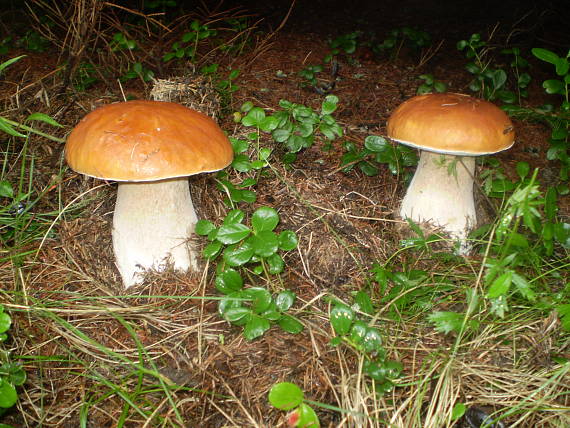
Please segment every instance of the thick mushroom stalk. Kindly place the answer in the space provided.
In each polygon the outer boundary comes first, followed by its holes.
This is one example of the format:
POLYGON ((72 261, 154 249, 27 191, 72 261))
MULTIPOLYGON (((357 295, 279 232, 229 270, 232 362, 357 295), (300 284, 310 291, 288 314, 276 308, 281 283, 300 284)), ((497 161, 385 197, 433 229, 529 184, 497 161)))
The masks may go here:
POLYGON ((461 157, 440 154, 426 151, 422 151, 417 169, 402 203, 400 214, 402 218, 409 218, 418 223, 426 222, 442 228, 453 238, 460 240, 459 254, 465 254, 469 252, 470 246, 467 241, 467 235, 476 224, 476 212, 473 193, 473 177, 475 165, 474 157, 468 156, 461 157), (452 162, 456 162, 452 168, 448 168, 452 162))
POLYGON ((189 239, 193 232, 197 219, 192 202, 187 177, 148 182, 119 182, 113 222, 112 238, 117 265, 126 288, 143 282, 141 273, 148 269, 161 270, 170 265, 178 270, 197 270, 196 254, 189 243, 189 239))

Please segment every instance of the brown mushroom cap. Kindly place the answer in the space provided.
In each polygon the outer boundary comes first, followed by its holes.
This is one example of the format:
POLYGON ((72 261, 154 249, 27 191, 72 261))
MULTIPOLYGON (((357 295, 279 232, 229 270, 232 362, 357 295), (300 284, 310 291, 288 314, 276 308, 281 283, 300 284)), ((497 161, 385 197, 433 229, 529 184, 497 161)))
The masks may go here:
POLYGON ((85 116, 69 135, 65 146, 66 159, 70 167, 77 172, 97 178, 119 181, 149 181, 186 176, 204 172, 209 172, 222 169, 232 162, 233 149, 226 135, 212 119, 203 114, 175 103, 145 100, 115 103, 97 109, 85 116))
POLYGON ((494 153, 510 148, 514 142, 514 127, 506 113, 492 103, 461 94, 449 93, 439 93, 416 96, 401 104, 393 113, 389 119, 387 126, 388 136, 397 142, 424 150, 453 155, 482 155, 494 153))

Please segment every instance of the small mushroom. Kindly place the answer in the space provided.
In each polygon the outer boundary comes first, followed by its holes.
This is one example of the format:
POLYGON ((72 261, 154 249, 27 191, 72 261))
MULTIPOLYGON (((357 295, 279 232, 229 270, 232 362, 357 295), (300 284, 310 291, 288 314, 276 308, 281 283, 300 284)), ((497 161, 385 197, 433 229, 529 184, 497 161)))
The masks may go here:
POLYGON ((426 222, 442 228, 453 238, 460 241, 459 254, 468 254, 470 247, 467 241, 467 235, 476 225, 477 221, 473 190, 475 163, 474 157, 500 152, 511 147, 514 142, 514 131, 513 124, 505 113, 492 103, 461 94, 449 93, 429 94, 414 97, 401 104, 389 118, 387 126, 388 136, 399 143, 418 148, 421 152, 419 164, 401 205, 400 216, 420 223, 426 222))
POLYGON ((196 251, 188 244, 197 220, 191 198, 187 176, 195 174, 220 170, 232 162, 233 154, 232 147, 227 137, 214 121, 203 114, 175 103, 155 101, 130 101, 112 104, 99 108, 86 115, 73 130, 67 140, 65 150, 67 163, 73 170, 92 177, 119 182, 113 222, 112 238, 116 262, 126 288, 142 282, 142 271, 149 269, 162 269, 168 262, 177 270, 197 270, 196 251))

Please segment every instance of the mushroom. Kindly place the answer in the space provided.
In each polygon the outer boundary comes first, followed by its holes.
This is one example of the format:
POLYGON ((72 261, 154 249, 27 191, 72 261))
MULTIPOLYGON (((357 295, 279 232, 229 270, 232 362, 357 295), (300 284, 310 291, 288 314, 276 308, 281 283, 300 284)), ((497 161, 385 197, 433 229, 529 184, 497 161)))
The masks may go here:
POLYGON ((174 103, 155 101, 130 101, 107 105, 97 109, 85 116, 69 135, 65 149, 67 163, 75 171, 92 177, 119 182, 113 222, 112 237, 116 263, 126 288, 142 282, 142 271, 149 269, 162 269, 169 263, 177 270, 197 270, 196 252, 188 241, 194 230, 197 219, 191 198, 187 176, 222 169, 232 162, 233 154, 232 147, 227 137, 214 121, 204 114, 174 103))
POLYGON ((421 150, 419 164, 408 188, 400 209, 400 216, 420 223, 426 222, 442 228, 453 238, 460 241, 459 254, 468 254, 470 247, 466 239, 468 234, 476 225, 477 221, 473 190, 475 166, 475 156, 491 154, 509 149, 514 142, 514 127, 507 114, 492 103, 461 94, 449 93, 440 93, 416 96, 401 104, 389 118, 387 126, 388 136, 395 141, 421 150))

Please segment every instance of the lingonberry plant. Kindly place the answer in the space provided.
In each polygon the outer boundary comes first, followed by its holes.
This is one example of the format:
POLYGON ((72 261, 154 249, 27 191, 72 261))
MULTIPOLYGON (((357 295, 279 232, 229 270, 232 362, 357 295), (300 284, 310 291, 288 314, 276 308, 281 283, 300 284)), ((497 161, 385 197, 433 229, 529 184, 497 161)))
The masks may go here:
MULTIPOLYGON (((257 133, 250 133, 245 138, 239 139, 230 136, 230 141, 233 147, 234 153, 234 159, 231 165, 232 168, 239 173, 247 173, 261 169, 268 165, 267 161, 271 153, 271 149, 260 149, 257 160, 251 160, 247 153, 252 141, 257 139, 257 133)), ((235 183, 230 180, 230 174, 226 171, 220 171, 217 176, 217 188, 228 196, 224 200, 228 206, 233 207, 235 203, 245 202, 252 203, 256 201, 256 192, 251 188, 257 184, 257 177, 248 176, 235 183)))
POLYGON ((400 377, 403 368, 401 363, 387 359, 387 353, 382 344, 382 336, 379 330, 358 318, 357 311, 370 315, 375 311, 368 295, 363 292, 358 292, 355 297, 355 305, 351 307, 341 302, 335 302, 330 312, 330 322, 336 335, 331 341, 331 345, 336 346, 345 343, 363 355, 364 361, 362 368, 364 374, 371 378, 374 382, 376 391, 380 394, 391 391, 394 386, 394 380, 400 377))
POLYGON ((373 44, 372 49, 376 54, 388 53, 393 60, 397 59, 402 48, 405 45, 418 52, 425 48, 431 44, 431 38, 430 34, 424 31, 409 27, 404 27, 391 30, 388 36, 380 43, 373 44))
POLYGON ((168 62, 174 59, 189 59, 190 61, 194 61, 196 56, 199 42, 203 40, 211 37, 217 34, 217 30, 211 29, 208 24, 201 24, 199 20, 194 20, 191 24, 189 30, 182 35, 179 40, 173 43, 170 51, 163 56, 163 61, 168 62))
POLYGON ((329 42, 329 45, 332 51, 324 57, 323 61, 326 63, 331 62, 334 57, 340 54, 343 54, 349 56, 355 53, 356 49, 358 45, 358 40, 361 35, 361 32, 358 31, 346 34, 337 37, 329 42))
MULTIPOLYGON (((17 402, 18 396, 16 387, 22 385, 26 379, 26 373, 19 365, 11 361, 10 357, 10 353, 3 348, 3 343, 8 337, 6 333, 10 327, 11 323, 11 318, 8 314, 4 312, 4 307, 0 304, 0 416, 2 416, 5 412, 17 402)), ((2 426, 8 427, 6 424, 2 426)))
POLYGON ((432 74, 423 74, 417 77, 424 81, 418 88, 416 92, 419 95, 430 93, 441 93, 446 92, 447 86, 443 81, 436 80, 432 74))
POLYGON ((288 153, 284 157, 285 164, 295 162, 297 153, 304 149, 311 147, 317 138, 321 138, 325 145, 332 143, 336 138, 342 136, 343 131, 332 115, 338 106, 338 98, 333 95, 327 95, 323 101, 319 112, 314 111, 311 107, 293 103, 283 99, 278 103, 282 109, 267 117, 264 110, 249 103, 242 105, 242 111, 247 114, 241 118, 241 123, 245 126, 252 126, 261 131, 270 132, 274 140, 279 143, 283 143, 288 153))
POLYGON ((525 73, 519 73, 524 64, 519 51, 504 51, 515 56, 511 64, 515 72, 516 81, 512 84, 517 88, 518 96, 513 91, 508 89, 508 73, 502 68, 493 68, 489 54, 490 50, 487 42, 481 39, 481 35, 477 33, 473 33, 469 39, 461 40, 456 45, 458 50, 465 51, 465 56, 469 61, 465 67, 467 71, 473 75, 473 79, 469 85, 470 90, 477 93, 482 98, 489 100, 499 100, 510 105, 520 99, 520 96, 524 96, 526 88, 530 81, 530 76, 525 73))
POLYGON ((406 173, 406 167, 416 166, 418 161, 416 150, 400 144, 392 145, 383 136, 366 136, 364 143, 364 148, 359 150, 353 142, 345 142, 343 146, 346 152, 343 156, 341 162, 344 172, 348 172, 356 166, 365 174, 369 176, 376 176, 379 172, 378 164, 386 164, 393 175, 403 175, 405 182, 409 178, 406 173))
POLYGON ((305 402, 304 393, 296 384, 289 382, 282 382, 274 384, 268 395, 268 399, 271 404, 278 409, 290 412, 287 417, 287 425, 290 427, 305 428, 316 428, 320 427, 320 422, 313 408, 305 402))
POLYGON ((291 307, 295 299, 294 293, 287 290, 280 292, 275 298, 267 289, 260 287, 243 288, 244 281, 238 269, 250 265, 254 265, 250 271, 241 270, 248 274, 263 275, 269 283, 272 275, 278 275, 283 271, 285 263, 278 251, 292 251, 297 245, 298 239, 294 231, 284 230, 278 234, 274 230, 279 222, 279 214, 271 207, 260 207, 251 216, 251 228, 241 222, 245 219, 245 213, 238 209, 230 211, 218 228, 209 220, 199 220, 196 226, 196 233, 207 237, 210 242, 203 250, 204 258, 214 261, 221 255, 221 262, 217 265, 216 288, 226 296, 219 303, 219 312, 222 317, 233 324, 244 326, 244 336, 249 340, 261 336, 274 322, 287 332, 298 333, 303 329, 302 324, 291 316, 284 313, 291 307))

